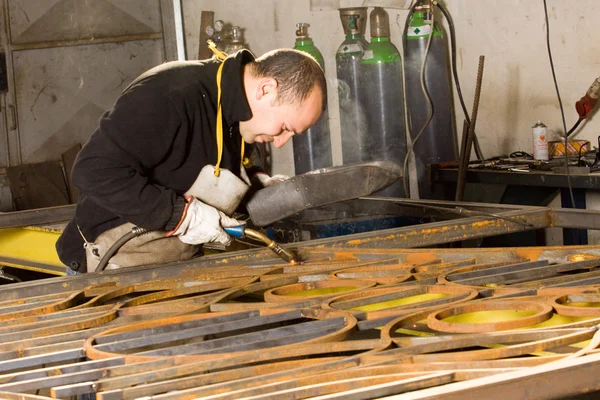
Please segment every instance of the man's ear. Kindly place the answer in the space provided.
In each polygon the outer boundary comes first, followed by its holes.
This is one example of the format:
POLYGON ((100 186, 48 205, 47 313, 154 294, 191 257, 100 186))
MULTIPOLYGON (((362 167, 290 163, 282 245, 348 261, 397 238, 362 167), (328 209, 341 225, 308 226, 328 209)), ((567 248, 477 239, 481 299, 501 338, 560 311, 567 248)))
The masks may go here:
POLYGON ((261 78, 258 83, 256 91, 256 100, 260 100, 264 97, 276 99, 277 95, 278 81, 273 78, 267 77, 265 78, 261 78))

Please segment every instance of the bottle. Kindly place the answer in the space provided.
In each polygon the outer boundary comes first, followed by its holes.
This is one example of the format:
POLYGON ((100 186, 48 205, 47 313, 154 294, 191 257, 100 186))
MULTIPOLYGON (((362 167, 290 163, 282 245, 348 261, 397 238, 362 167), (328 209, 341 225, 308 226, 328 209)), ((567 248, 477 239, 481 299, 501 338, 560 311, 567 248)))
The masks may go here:
MULTIPOLYGON (((361 136, 359 146, 366 150, 364 156, 366 161, 390 160, 402 166, 407 150, 406 141, 403 90, 402 63, 400 53, 390 39, 389 16, 383 7, 375 7, 370 15, 371 42, 367 47, 360 62, 361 81, 363 90, 359 95, 359 99, 365 110, 368 136, 361 136)), ((405 197, 403 181, 399 180, 389 187, 376 193, 375 196, 398 197, 405 197)))
POLYGON ((368 44, 364 36, 366 27, 367 7, 357 7, 340 9, 340 17, 345 34, 345 39, 339 47, 336 53, 336 62, 341 133, 342 141, 342 154, 343 164, 347 164, 365 161, 367 150, 360 145, 364 142, 363 137, 368 135, 366 124, 366 112, 359 99, 360 95, 364 90, 360 77, 360 61, 368 44))
POLYGON ((537 160, 549 160, 547 128, 545 124, 538 120, 536 124, 532 127, 533 145, 533 158, 537 160))
MULTIPOLYGON (((294 152, 294 158, 295 174, 298 175, 311 171, 332 166, 332 156, 328 112, 326 108, 322 115, 315 125, 310 128, 302 135, 296 135, 292 137, 294 152)), ((315 58, 324 70, 324 60, 322 54, 315 45, 308 33, 309 24, 305 23, 297 23, 297 28, 294 49, 306 52, 315 58)))

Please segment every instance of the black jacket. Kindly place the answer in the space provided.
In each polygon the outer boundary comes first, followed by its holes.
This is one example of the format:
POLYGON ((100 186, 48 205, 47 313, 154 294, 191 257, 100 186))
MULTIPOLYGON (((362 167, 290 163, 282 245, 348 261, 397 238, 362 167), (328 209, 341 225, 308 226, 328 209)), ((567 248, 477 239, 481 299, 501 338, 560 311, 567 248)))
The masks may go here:
MULTIPOLYGON (((85 270, 85 257, 84 242, 76 226, 91 243, 103 232, 126 222, 151 230, 172 230, 181 217, 184 204, 183 195, 191 186, 202 168, 217 161, 216 129, 217 97, 216 73, 220 62, 213 60, 165 63, 144 73, 125 89, 112 108, 101 117, 99 126, 77 156, 72 173, 72 182, 80 191, 74 219, 68 224, 55 246, 62 263, 76 270, 85 270)), ((245 95, 243 83, 243 65, 255 59, 249 51, 239 51, 225 61, 221 83, 222 97, 224 145, 221 166, 239 175, 241 139, 238 122, 250 119, 252 115, 245 95)))

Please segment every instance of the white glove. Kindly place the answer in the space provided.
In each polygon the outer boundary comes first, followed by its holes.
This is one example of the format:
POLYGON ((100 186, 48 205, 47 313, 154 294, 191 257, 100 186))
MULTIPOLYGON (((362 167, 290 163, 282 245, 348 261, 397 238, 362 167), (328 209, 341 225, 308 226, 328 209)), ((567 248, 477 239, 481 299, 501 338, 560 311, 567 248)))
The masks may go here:
POLYGON ((272 176, 267 175, 269 174, 259 172, 255 174, 255 176, 263 187, 266 187, 274 185, 282 182, 290 178, 289 176, 281 174, 277 174, 272 176))
POLYGON ((184 243, 197 245, 207 243, 219 243, 226 246, 230 244, 232 240, 230 236, 223 230, 223 227, 231 227, 241 225, 244 223, 229 217, 222 212, 211 206, 206 204, 191 196, 186 198, 187 204, 180 221, 176 228, 172 231, 168 232, 166 236, 177 236, 184 243))

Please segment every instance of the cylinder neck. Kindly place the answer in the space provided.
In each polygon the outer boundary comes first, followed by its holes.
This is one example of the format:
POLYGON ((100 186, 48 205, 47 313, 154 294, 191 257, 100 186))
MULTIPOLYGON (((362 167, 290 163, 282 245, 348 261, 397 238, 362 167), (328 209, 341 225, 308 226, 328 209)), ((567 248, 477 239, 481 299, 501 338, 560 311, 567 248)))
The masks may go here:
POLYGON ((350 39, 357 40, 362 38, 363 36, 362 34, 358 33, 349 33, 346 35, 346 39, 350 39))
POLYGON ((412 16, 412 21, 410 22, 417 22, 420 24, 424 24, 427 22, 425 21, 426 13, 423 11, 415 11, 412 16))

